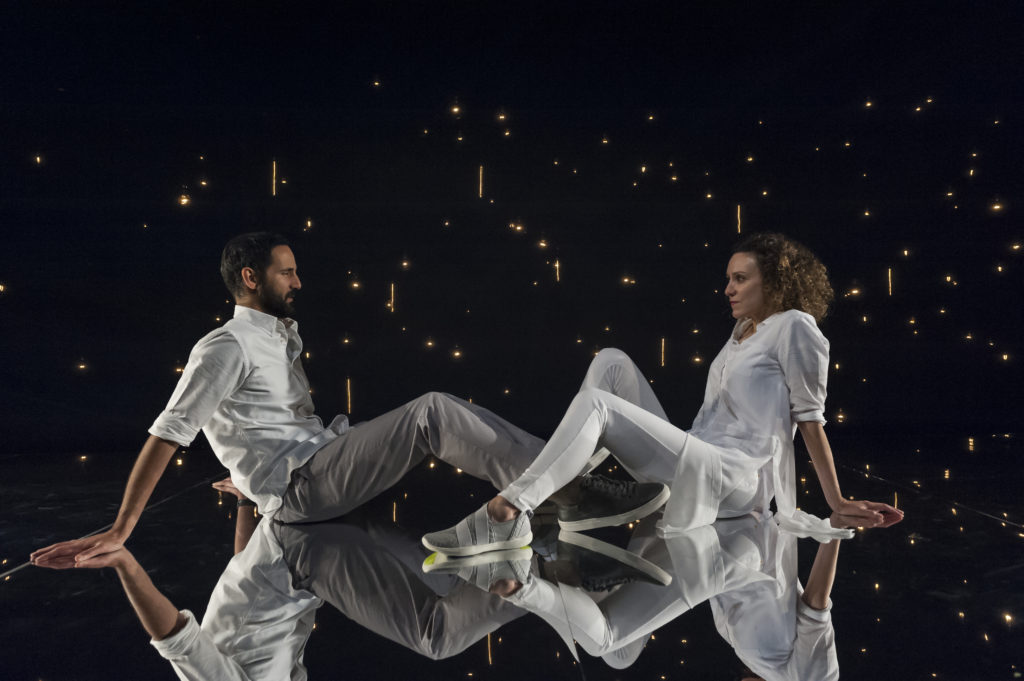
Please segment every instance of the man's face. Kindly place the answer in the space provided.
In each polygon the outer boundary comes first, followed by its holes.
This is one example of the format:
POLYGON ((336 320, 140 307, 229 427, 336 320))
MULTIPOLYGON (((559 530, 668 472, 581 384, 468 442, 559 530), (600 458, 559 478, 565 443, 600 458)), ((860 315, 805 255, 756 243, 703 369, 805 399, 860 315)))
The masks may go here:
POLYGON ((294 310, 293 304, 296 291, 301 288, 301 283, 297 275, 297 268, 292 250, 288 246, 280 245, 273 248, 271 253, 272 261, 268 268, 263 272, 256 289, 256 295, 263 312, 281 318, 290 316, 294 310))

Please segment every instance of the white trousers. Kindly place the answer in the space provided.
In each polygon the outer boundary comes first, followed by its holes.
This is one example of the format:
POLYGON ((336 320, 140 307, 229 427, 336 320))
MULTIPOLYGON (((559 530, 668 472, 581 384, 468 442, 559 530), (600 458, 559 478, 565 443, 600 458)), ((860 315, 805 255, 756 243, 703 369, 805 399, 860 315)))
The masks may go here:
POLYGON ((660 482, 671 486, 679 474, 687 477, 689 498, 675 502, 676 515, 699 516, 702 524, 714 521, 720 504, 726 500, 734 515, 745 510, 756 492, 756 473, 722 466, 721 449, 700 441, 670 423, 647 380, 626 354, 616 349, 605 349, 600 352, 591 365, 580 391, 573 400, 556 430, 533 462, 519 478, 502 490, 501 495, 520 510, 531 510, 569 482, 583 469, 598 446, 605 446, 635 479, 642 482, 660 482))

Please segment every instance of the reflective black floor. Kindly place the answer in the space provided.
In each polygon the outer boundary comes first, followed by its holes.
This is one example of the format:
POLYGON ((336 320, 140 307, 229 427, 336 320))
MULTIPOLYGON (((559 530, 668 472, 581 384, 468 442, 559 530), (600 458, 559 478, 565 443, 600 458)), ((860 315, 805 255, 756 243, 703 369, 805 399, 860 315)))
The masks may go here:
MULTIPOLYGON (((424 574, 417 568, 427 553, 418 543, 421 533, 450 525, 489 496, 488 486, 437 462, 427 461, 396 486, 350 517, 322 527, 260 528, 255 536, 281 547, 284 561, 326 603, 319 611, 303 657, 311 678, 545 678, 586 679, 741 678, 743 664, 717 628, 707 599, 730 587, 749 600, 749 578, 736 576, 743 570, 768 571, 764 563, 779 564, 755 530, 714 528, 718 535, 694 537, 643 554, 674 574, 668 587, 636 582, 619 586, 598 606, 578 599, 585 592, 537 564, 566 556, 568 549, 538 527, 531 578, 558 599, 545 601, 534 587, 518 609, 452 575, 424 574), (706 556, 710 550, 725 556, 725 581, 709 586, 700 574, 678 571, 688 556, 706 556), (586 652, 628 636, 647 641, 622 648, 633 652, 622 671, 586 652), (639 602, 652 614, 659 607, 671 621, 655 628, 629 609, 639 602), (683 595, 687 607, 666 606, 660 589, 683 595), (580 640, 573 651, 562 636, 580 640), (594 641, 608 631, 612 639, 594 641)), ((1024 670, 1024 550, 1024 532, 1002 480, 981 474, 957 479, 911 477, 899 470, 845 470, 840 472, 847 495, 896 501, 908 513, 905 522, 888 529, 863 531, 840 545, 838 578, 832 591, 835 658, 845 679, 1011 679, 1024 670)), ((0 679, 173 679, 172 667, 149 645, 111 570, 50 571, 27 566, 3 577, 0 601, 3 613, 0 679)), ((207 486, 219 473, 209 452, 191 451, 168 474, 154 498, 167 500, 148 511, 129 546, 155 583, 179 609, 189 608, 200 618, 232 553, 233 503, 207 486)), ((3 459, 0 480, 18 466, 20 483, 3 485, 4 506, 0 524, 5 571, 18 568, 32 548, 99 528, 114 516, 130 454, 60 458, 34 466, 28 480, 20 457, 3 459)), ((622 527, 586 533, 603 542, 637 548, 639 528, 622 527)), ((812 539, 793 540, 800 580, 805 582, 819 545, 812 539)), ((1017 440, 1012 435, 988 441, 991 461, 1012 460, 1017 440)), ((808 485, 807 510, 814 510, 819 492, 808 485)))

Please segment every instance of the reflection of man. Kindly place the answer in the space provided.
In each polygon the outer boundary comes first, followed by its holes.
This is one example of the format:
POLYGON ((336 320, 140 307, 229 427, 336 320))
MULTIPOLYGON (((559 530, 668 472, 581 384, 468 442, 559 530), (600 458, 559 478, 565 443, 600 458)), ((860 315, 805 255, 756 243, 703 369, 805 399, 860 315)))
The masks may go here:
POLYGON ((534 458, 544 443, 482 408, 444 394, 430 393, 382 416, 350 428, 346 417, 340 414, 326 429, 314 410, 301 360, 302 346, 297 323, 288 317, 301 286, 293 253, 284 237, 268 233, 249 233, 233 238, 222 251, 221 274, 236 303, 234 318, 198 341, 165 410, 156 419, 131 473, 118 515, 110 530, 87 538, 59 543, 32 553, 33 564, 44 566, 74 560, 80 562, 119 550, 134 528, 156 484, 177 448, 191 443, 201 429, 242 494, 256 502, 264 514, 284 522, 322 520, 344 514, 393 484, 408 470, 430 453, 473 475, 490 481, 499 489, 511 482, 534 458))
MULTIPOLYGON (((423 575, 418 566, 425 554, 417 536, 402 534, 396 527, 353 518, 323 523, 288 525, 265 519, 252 531, 253 514, 244 509, 236 517, 236 536, 245 548, 232 559, 212 592, 201 626, 189 610, 179 611, 156 587, 129 551, 123 548, 74 563, 71 557, 50 564, 54 567, 113 567, 154 648, 171 663, 180 679, 203 681, 214 679, 232 681, 306 679, 303 652, 314 623, 315 611, 326 601, 356 623, 411 650, 434 660, 454 656, 502 625, 526 613, 500 598, 457 580, 423 575)), ((217 488, 232 493, 229 480, 217 488)))

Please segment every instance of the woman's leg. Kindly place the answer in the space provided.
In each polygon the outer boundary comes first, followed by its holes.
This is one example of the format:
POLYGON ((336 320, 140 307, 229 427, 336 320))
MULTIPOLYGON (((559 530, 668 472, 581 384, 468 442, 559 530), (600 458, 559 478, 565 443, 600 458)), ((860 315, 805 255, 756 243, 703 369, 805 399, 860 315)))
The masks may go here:
POLYGON ((591 363, 580 389, 594 388, 608 392, 636 405, 666 421, 668 418, 644 375, 626 353, 615 348, 607 348, 600 351, 591 363))
POLYGON ((524 546, 532 539, 526 514, 575 478, 587 463, 599 441, 615 452, 621 463, 639 479, 650 484, 622 483, 594 477, 581 482, 579 503, 559 509, 559 524, 567 529, 579 530, 624 523, 647 515, 663 505, 669 494, 667 483, 671 483, 677 457, 688 437, 686 433, 648 411, 602 390, 587 388, 578 393, 552 437, 524 473, 497 496, 452 528, 424 535, 423 542, 430 550, 457 556, 475 555, 482 552, 524 546))
POLYGON ((620 461, 639 480, 671 484, 678 454, 686 440, 687 434, 656 415, 622 398, 599 389, 585 388, 577 394, 555 432, 534 461, 520 477, 501 492, 500 496, 520 511, 531 510, 573 479, 586 464, 599 443, 608 447, 620 461))

